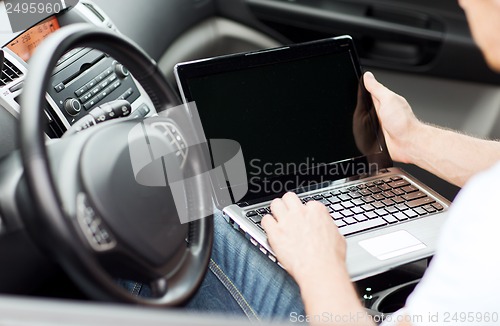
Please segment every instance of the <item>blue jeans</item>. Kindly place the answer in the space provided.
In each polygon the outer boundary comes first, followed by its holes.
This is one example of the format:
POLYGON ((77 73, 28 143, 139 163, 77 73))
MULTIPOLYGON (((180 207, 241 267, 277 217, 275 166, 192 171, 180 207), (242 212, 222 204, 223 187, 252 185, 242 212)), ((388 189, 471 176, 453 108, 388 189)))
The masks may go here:
MULTIPOLYGON (((304 309, 300 294, 299 288, 289 274, 267 258, 241 234, 233 229, 224 219, 221 212, 217 212, 214 218, 215 228, 213 252, 208 271, 200 288, 193 298, 186 304, 186 309, 221 314, 242 315, 246 316, 251 320, 290 320, 290 314, 304 315, 304 309)), ((150 290, 135 283, 127 282, 125 286, 139 295, 148 296, 150 290)))

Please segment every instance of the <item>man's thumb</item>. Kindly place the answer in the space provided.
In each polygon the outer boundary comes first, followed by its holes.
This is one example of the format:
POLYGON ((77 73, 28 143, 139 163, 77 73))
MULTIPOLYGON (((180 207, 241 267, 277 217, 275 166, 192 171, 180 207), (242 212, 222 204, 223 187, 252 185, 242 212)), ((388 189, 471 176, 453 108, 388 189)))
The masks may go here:
POLYGON ((371 94, 373 96, 379 100, 380 100, 385 96, 389 95, 391 93, 390 92, 386 87, 376 80, 375 76, 370 72, 366 72, 363 77, 364 79, 364 83, 366 88, 371 94))

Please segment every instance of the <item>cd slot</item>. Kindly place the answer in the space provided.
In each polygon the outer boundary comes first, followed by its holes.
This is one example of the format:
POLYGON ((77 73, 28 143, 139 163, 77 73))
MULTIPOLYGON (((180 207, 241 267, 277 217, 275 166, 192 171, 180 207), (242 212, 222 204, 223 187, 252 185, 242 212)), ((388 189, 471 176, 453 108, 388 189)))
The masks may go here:
POLYGON ((57 74, 64 69, 70 66, 76 61, 87 54, 93 50, 89 48, 78 48, 69 51, 58 60, 56 67, 53 72, 53 76, 57 74))
POLYGON ((91 69, 103 59, 107 56, 105 54, 101 54, 100 56, 91 62, 87 64, 82 65, 82 69, 79 70, 79 71, 65 79, 62 83, 66 86, 67 86, 76 81, 83 75, 88 71, 91 69))

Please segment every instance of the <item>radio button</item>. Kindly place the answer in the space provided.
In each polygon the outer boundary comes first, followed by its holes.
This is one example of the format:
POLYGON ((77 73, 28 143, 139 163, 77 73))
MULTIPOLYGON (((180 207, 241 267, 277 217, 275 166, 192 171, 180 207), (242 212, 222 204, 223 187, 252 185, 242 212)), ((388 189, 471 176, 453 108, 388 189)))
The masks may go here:
POLYGON ((84 96, 80 97, 80 101, 84 103, 88 101, 94 96, 93 94, 89 92, 90 93, 86 93, 84 96))
POLYGON ((100 83, 98 87, 101 87, 99 88, 104 89, 109 86, 110 82, 107 80, 103 81, 102 83, 100 83))
POLYGON ((64 107, 68 114, 74 116, 79 114, 82 108, 82 106, 80 102, 76 99, 72 98, 68 99, 67 99, 64 104, 64 107))
POLYGON ((99 96, 95 96, 97 97, 92 98, 89 102, 85 103, 84 108, 85 106, 85 110, 89 110, 100 102, 103 99, 99 96))
POLYGON ((97 82, 101 82, 102 81, 112 73, 112 69, 110 68, 108 68, 108 69, 99 74, 96 78, 95 78, 97 82))
POLYGON ((120 81, 116 81, 116 82, 112 84, 111 88, 113 89, 111 90, 115 90, 117 89, 121 86, 121 82, 120 81))
POLYGON ((101 74, 98 75, 95 79, 98 83, 104 80, 105 76, 102 72, 101 74))
POLYGON ((123 95, 125 99, 126 99, 133 95, 134 92, 132 88, 129 88, 123 95))
POLYGON ((101 90, 101 88, 102 87, 99 86, 95 87, 95 88, 91 90, 91 94, 94 96, 98 94, 101 90))
POLYGON ((75 91, 75 95, 78 97, 80 97, 87 92, 88 89, 87 86, 84 86, 79 89, 75 91))
POLYGON ((111 83, 112 82, 113 82, 118 78, 116 74, 112 74, 110 77, 109 76, 107 80, 111 83))
POLYGON ((106 88, 106 89, 102 91, 99 95, 99 97, 103 98, 107 97, 110 93, 110 89, 108 88, 106 88))
POLYGON ((102 81, 111 74, 112 74, 113 70, 111 67, 101 73, 95 78, 97 82, 101 82, 102 81))
POLYGON ((55 86, 54 87, 54 88, 57 93, 59 93, 65 89, 65 85, 62 83, 60 83, 55 86))
POLYGON ((92 79, 92 80, 88 82, 85 86, 88 88, 86 89, 91 89, 97 85, 97 83, 96 79, 92 79))
POLYGON ((88 111, 94 106, 94 104, 93 106, 90 102, 85 104, 84 103, 85 110, 88 111))
POLYGON ((128 90, 119 97, 118 96, 117 100, 125 100, 130 97, 133 93, 134 92, 132 88, 129 88, 128 90))

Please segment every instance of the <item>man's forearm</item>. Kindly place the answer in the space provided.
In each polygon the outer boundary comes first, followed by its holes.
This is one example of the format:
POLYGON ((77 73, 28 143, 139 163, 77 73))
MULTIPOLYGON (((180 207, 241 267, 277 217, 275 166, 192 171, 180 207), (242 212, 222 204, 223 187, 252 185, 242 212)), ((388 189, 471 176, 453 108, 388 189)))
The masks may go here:
POLYGON ((309 278, 305 281, 299 283, 305 308, 310 324, 315 325, 319 324, 332 325, 373 325, 372 321, 362 306, 348 275, 347 271, 332 268, 328 271, 319 272, 318 275, 309 278))
POLYGON ((429 125, 421 124, 418 129, 418 132, 412 140, 408 147, 408 155, 410 162, 456 185, 461 187, 474 175, 479 172, 487 169, 500 160, 500 142, 480 139, 468 136, 452 131, 443 129, 429 125))

